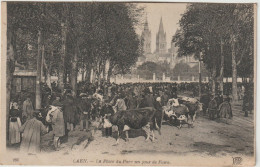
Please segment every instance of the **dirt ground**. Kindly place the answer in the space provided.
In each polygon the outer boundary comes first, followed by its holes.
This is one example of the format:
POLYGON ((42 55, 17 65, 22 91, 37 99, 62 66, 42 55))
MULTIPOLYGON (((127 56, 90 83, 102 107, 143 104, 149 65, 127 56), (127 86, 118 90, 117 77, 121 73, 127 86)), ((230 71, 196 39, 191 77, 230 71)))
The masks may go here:
POLYGON ((52 132, 44 136, 42 142, 42 151, 56 153, 64 155, 68 155, 78 151, 85 155, 92 154, 102 155, 135 154, 135 155, 142 154, 154 154, 158 153, 163 154, 190 155, 198 155, 221 156, 237 154, 248 156, 254 156, 254 123, 253 114, 249 114, 249 117, 244 117, 244 114, 241 110, 241 105, 233 105, 233 116, 232 120, 210 120, 202 115, 198 115, 193 128, 188 128, 186 124, 180 129, 174 126, 170 126, 167 122, 164 122, 161 129, 161 134, 160 136, 156 130, 155 135, 155 141, 145 141, 145 130, 131 130, 129 133, 129 141, 121 140, 119 144, 115 146, 116 140, 112 137, 107 138, 102 136, 102 130, 97 130, 92 137, 90 132, 79 131, 77 127, 75 131, 69 133, 69 138, 68 142, 61 144, 61 147, 55 151, 52 145, 51 139, 52 137, 52 132))

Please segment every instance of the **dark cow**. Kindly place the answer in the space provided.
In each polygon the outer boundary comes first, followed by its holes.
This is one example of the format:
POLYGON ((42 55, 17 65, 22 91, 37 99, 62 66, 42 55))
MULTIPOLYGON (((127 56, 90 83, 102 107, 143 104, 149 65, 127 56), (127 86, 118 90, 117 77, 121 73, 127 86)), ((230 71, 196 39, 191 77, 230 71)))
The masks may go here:
POLYGON ((122 135, 123 131, 126 131, 126 139, 128 142, 128 130, 133 129, 139 129, 149 125, 150 129, 147 135, 146 141, 149 140, 150 136, 150 131, 152 134, 152 141, 154 141, 154 130, 158 128, 159 134, 160 132, 162 116, 162 111, 159 111, 152 107, 145 107, 147 108, 134 109, 130 110, 120 111, 117 112, 109 118, 109 120, 112 124, 117 126, 118 128, 118 137, 116 143, 117 145, 119 142, 120 136, 122 135))

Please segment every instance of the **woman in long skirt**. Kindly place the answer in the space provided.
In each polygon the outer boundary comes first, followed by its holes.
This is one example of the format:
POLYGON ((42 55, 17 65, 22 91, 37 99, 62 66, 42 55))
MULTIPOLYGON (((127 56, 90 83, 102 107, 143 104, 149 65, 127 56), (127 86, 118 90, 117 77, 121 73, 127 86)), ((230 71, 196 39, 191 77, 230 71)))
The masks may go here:
POLYGON ((9 143, 11 144, 15 144, 20 143, 20 140, 21 138, 19 129, 21 126, 20 113, 18 105, 16 102, 11 102, 10 107, 10 111, 9 128, 9 143))

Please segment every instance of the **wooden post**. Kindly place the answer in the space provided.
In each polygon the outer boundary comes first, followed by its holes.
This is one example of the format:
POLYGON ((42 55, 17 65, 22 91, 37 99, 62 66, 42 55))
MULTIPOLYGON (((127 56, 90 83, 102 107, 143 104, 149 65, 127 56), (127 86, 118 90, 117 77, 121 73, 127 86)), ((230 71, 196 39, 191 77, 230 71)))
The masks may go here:
POLYGON ((41 107, 41 90, 40 86, 41 76, 41 50, 42 38, 42 34, 40 30, 38 33, 38 47, 37 62, 37 69, 36 84, 36 109, 40 109, 41 107))

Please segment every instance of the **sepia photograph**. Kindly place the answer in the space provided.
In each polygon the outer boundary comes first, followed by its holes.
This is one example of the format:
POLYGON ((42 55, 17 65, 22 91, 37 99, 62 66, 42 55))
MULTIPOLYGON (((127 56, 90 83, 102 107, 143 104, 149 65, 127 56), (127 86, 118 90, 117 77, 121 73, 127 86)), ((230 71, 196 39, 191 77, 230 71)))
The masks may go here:
POLYGON ((0 165, 36 165, 115 166, 255 166, 256 158, 256 29, 256 3, 214 3, 140 2, 61 2, 8 1, 1 4, 1 80, 0 165))

